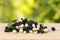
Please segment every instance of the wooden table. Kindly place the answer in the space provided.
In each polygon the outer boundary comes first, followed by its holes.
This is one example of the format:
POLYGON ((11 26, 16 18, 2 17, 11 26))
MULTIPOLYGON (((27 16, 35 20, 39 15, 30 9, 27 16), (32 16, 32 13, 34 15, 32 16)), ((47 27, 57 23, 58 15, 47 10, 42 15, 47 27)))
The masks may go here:
POLYGON ((51 31, 49 33, 41 34, 27 33, 29 34, 19 33, 11 33, 13 32, 8 33, 4 32, 4 29, 7 24, 8 23, 0 23, 0 40, 60 40, 60 24, 58 23, 44 23, 44 26, 48 26, 48 29, 51 31), (50 30, 53 25, 56 29, 56 31, 54 31, 54 32, 50 30))

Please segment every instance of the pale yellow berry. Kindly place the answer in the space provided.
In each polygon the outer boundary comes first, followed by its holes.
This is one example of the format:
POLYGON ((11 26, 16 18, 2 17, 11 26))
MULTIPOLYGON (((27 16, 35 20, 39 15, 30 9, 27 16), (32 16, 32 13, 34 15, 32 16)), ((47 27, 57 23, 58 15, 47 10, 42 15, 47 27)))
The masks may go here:
POLYGON ((19 29, 19 26, 16 26, 16 29, 19 29))
POLYGON ((35 31, 37 29, 35 27, 31 30, 35 31))
POLYGON ((35 27, 35 24, 32 24, 32 27, 35 27))
POLYGON ((18 27, 23 28, 25 26, 22 24, 18 27))
POLYGON ((14 30, 11 32, 15 33, 18 31, 14 30))
POLYGON ((25 27, 28 27, 28 24, 26 22, 25 27))
POLYGON ((25 33, 26 33, 26 31, 22 32, 25 33))
POLYGON ((20 32, 22 33, 23 31, 22 27, 19 31, 20 32))
POLYGON ((29 30, 30 33, 32 33, 32 30, 29 30))
POLYGON ((49 30, 48 29, 44 29, 44 32, 49 32, 49 30))

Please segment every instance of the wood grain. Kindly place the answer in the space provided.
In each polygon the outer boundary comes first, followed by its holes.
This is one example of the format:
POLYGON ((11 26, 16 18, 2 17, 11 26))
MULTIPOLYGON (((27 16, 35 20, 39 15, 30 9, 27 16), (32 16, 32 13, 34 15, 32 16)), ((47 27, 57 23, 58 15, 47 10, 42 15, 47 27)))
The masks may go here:
POLYGON ((48 26, 48 28, 50 31, 49 33, 41 34, 27 33, 29 34, 19 33, 14 33, 10 32, 8 33, 4 32, 4 29, 7 24, 8 23, 0 23, 0 40, 60 40, 60 23, 45 23, 42 25, 47 26, 48 26), (54 26, 56 29, 57 30, 53 32, 52 30, 51 32, 51 27, 54 26))

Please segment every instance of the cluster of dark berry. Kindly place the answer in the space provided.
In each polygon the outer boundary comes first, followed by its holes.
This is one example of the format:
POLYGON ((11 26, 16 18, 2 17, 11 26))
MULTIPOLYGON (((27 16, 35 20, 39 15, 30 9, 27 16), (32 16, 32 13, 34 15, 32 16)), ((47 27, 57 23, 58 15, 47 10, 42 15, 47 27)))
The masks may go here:
MULTIPOLYGON (((19 33, 17 32, 26 33, 45 33, 50 31, 48 30, 47 26, 44 27, 43 25, 39 23, 32 20, 22 19, 19 20, 15 20, 8 24, 8 26, 6 26, 4 31, 7 32, 15 32, 19 33)), ((55 31, 55 29, 56 28, 52 27, 52 30, 55 31)))

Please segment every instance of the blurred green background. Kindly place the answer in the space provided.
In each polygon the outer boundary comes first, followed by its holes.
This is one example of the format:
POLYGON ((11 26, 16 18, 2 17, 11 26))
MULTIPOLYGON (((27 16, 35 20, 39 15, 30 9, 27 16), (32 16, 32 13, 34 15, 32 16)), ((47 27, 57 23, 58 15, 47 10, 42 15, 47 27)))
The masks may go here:
POLYGON ((34 20, 41 23, 60 23, 60 0, 0 0, 0 22, 9 22, 15 19, 26 18, 30 20, 34 20))

